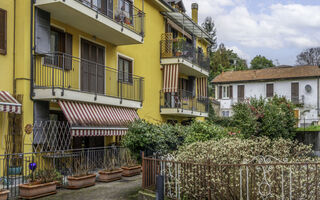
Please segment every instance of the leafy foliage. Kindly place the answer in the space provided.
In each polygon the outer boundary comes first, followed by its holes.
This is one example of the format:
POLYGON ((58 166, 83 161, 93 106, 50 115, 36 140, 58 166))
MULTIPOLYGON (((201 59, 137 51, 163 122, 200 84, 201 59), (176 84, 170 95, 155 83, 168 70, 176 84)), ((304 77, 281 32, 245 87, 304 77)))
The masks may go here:
POLYGON ((272 60, 270 60, 263 56, 259 55, 257 55, 257 56, 253 58, 250 64, 251 64, 251 69, 262 69, 266 68, 275 67, 275 65, 274 65, 272 60))
POLYGON ((43 170, 38 170, 30 174, 27 178, 30 182, 35 182, 41 184, 48 183, 56 181, 57 182, 62 183, 62 176, 57 170, 53 169, 47 169, 43 170))
POLYGON ((215 21, 211 18, 213 17, 206 17, 204 22, 202 24, 203 29, 209 34, 211 39, 212 39, 213 43, 213 44, 208 47, 208 49, 210 52, 215 50, 217 47, 217 41, 216 30, 214 22, 215 21))
POLYGON ((300 65, 308 65, 319 66, 320 64, 320 47, 316 47, 314 48, 309 48, 304 50, 298 55, 297 56, 297 63, 300 65))
POLYGON ((242 102, 240 102, 233 106, 234 115, 233 116, 236 125, 244 135, 247 138, 254 136, 266 136, 270 138, 294 138, 294 128, 296 121, 293 110, 294 108, 293 104, 283 97, 278 97, 276 96, 271 99, 266 100, 261 98, 260 99, 252 98, 249 100, 242 102))

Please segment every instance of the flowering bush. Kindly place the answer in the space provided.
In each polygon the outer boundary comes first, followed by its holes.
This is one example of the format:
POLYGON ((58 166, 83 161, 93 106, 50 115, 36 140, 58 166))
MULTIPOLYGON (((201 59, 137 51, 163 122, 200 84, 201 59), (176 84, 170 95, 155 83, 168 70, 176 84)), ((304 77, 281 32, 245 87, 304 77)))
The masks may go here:
POLYGON ((276 96, 271 99, 259 99, 253 98, 247 101, 240 102, 233 106, 234 116, 233 114, 233 119, 237 127, 239 128, 246 138, 250 138, 252 136, 266 136, 270 138, 287 138, 294 139, 294 128, 296 121, 293 110, 294 108, 293 104, 288 101, 283 97, 278 97, 276 96))

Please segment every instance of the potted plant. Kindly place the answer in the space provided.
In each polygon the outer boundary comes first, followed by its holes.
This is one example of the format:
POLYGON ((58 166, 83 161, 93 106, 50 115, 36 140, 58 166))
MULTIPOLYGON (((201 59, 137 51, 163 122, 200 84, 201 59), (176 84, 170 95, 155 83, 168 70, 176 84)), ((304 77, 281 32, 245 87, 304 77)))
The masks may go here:
POLYGON ((183 37, 179 37, 175 39, 174 38, 174 42, 173 45, 175 50, 175 54, 178 58, 179 57, 182 55, 183 51, 184 48, 183 48, 186 41, 187 40, 183 37))
POLYGON ((117 167, 116 166, 116 162, 114 157, 112 157, 110 162, 107 165, 105 169, 98 172, 99 174, 98 181, 106 182, 110 182, 114 181, 119 180, 122 178, 122 174, 123 170, 121 168, 117 167))
POLYGON ((22 163, 21 165, 22 160, 21 156, 17 155, 12 155, 14 156, 10 158, 7 160, 11 160, 11 163, 9 163, 9 166, 7 170, 7 174, 10 175, 16 176, 17 175, 21 175, 22 171, 22 163))
POLYGON ((95 185, 96 178, 96 174, 89 173, 90 170, 86 167, 86 163, 83 163, 79 160, 75 160, 76 165, 75 166, 75 172, 73 176, 71 176, 67 177, 68 183, 68 187, 66 188, 73 189, 79 189, 92 186, 95 185))
MULTIPOLYGON (((0 189, 0 200, 7 200, 8 198, 9 192, 11 191, 4 189, 0 189)), ((2 183, 3 181, 3 179, 0 179, 2 181, 0 183, 4 184, 2 183)))
POLYGON ((137 164, 136 160, 132 159, 130 152, 126 151, 125 152, 124 157, 124 161, 125 165, 121 168, 123 169, 122 176, 126 177, 130 177, 138 175, 140 175, 141 171, 141 165, 137 164))
MULTIPOLYGON (((35 168, 35 166, 32 171, 33 171, 31 175, 28 178, 29 182, 25 184, 20 184, 19 186, 20 198, 27 199, 32 199, 45 196, 50 195, 57 193, 56 189, 57 185, 62 179, 62 178, 61 174, 54 169, 39 170, 39 171, 34 172, 35 168)), ((33 164, 35 163, 30 163, 33 164)))

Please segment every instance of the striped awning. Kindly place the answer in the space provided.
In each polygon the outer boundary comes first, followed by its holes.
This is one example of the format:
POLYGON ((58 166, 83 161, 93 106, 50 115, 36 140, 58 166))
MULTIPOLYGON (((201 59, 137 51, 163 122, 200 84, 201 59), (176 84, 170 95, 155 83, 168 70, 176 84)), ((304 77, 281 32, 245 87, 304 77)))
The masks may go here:
POLYGON ((5 112, 13 113, 17 114, 21 114, 21 105, 9 92, 5 91, 0 91, 0 111, 5 112))
POLYGON ((197 78, 197 92, 199 97, 207 97, 207 90, 208 84, 207 86, 208 82, 207 77, 200 77, 202 78, 197 78))
POLYGON ((59 104, 63 112, 71 126, 71 132, 73 136, 112 136, 125 135, 128 129, 128 124, 139 118, 136 110, 135 109, 119 107, 102 105, 97 104, 83 103, 71 101, 58 101, 59 104))
POLYGON ((165 93, 168 92, 177 92, 178 90, 178 83, 179 69, 179 65, 177 64, 168 64, 164 66, 164 85, 163 90, 165 93))

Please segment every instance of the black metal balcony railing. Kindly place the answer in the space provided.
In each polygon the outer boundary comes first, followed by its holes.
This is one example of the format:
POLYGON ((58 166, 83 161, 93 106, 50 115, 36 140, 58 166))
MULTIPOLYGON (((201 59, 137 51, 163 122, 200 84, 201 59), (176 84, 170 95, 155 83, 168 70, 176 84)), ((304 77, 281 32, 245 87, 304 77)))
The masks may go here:
POLYGON ((176 39, 170 40, 172 39, 168 39, 164 40, 161 40, 161 45, 160 43, 161 49, 161 58, 183 58, 191 62, 192 63, 197 65, 202 69, 209 71, 210 67, 210 59, 202 52, 191 44, 182 39, 176 39))
POLYGON ((145 13, 137 8, 130 2, 123 0, 74 0, 96 11, 100 14, 103 15, 127 28, 143 37, 144 37, 144 19, 145 13))
POLYGON ((65 90, 79 91, 93 94, 113 97, 117 98, 137 101, 142 102, 144 97, 144 78, 139 76, 117 70, 113 68, 107 67, 98 63, 75 57, 62 53, 49 53, 51 54, 39 55, 35 55, 34 75, 33 86, 35 88, 48 88, 52 89, 52 93, 55 94, 55 89, 62 89, 62 96, 65 90))
POLYGON ((191 92, 184 90, 180 90, 176 93, 165 93, 162 91, 160 91, 160 107, 161 109, 168 108, 173 108, 187 110, 196 111, 194 112, 208 113, 209 109, 209 98, 205 97, 197 97, 191 92))

